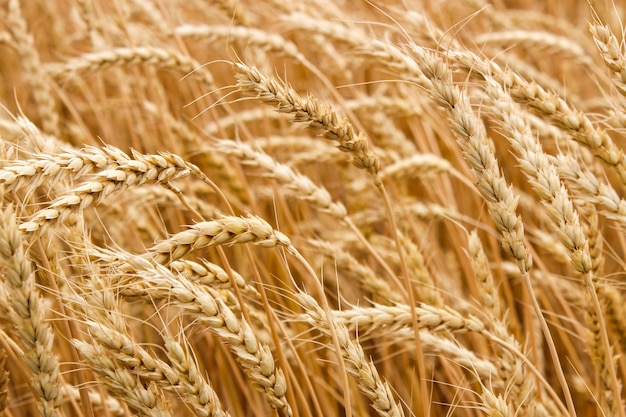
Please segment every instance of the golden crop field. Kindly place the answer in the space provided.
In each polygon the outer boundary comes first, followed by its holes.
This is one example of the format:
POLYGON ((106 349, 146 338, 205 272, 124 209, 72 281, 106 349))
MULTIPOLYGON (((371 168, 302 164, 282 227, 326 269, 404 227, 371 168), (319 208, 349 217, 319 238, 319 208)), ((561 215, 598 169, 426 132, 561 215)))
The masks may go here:
POLYGON ((332 0, 4 0, 0 2, 0 392, 0 416, 88 417, 141 416, 285 417, 626 416, 626 151, 626 57, 623 0, 468 0, 462 1, 332 0))

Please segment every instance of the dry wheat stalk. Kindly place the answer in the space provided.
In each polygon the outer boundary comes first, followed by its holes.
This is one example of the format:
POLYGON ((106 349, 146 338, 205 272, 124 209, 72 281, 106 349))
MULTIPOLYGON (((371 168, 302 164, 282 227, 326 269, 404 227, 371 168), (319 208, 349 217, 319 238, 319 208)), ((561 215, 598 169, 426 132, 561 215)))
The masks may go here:
MULTIPOLYGON (((467 161, 479 180, 477 187, 489 205, 490 213, 503 237, 503 249, 516 259, 525 279, 525 286, 530 294, 533 308, 536 315, 541 321, 546 340, 551 344, 550 349, 551 355, 559 374, 559 379, 566 396, 569 412, 574 413, 574 407, 565 377, 562 372, 556 348, 553 343, 551 334, 539 305, 528 275, 531 264, 530 253, 523 239, 523 227, 520 217, 515 215, 517 201, 499 172, 497 161, 491 150, 492 144, 487 140, 483 125, 474 115, 468 100, 452 82, 452 73, 444 62, 417 45, 412 45, 412 50, 417 57, 416 63, 430 84, 426 86, 438 104, 448 110, 451 114, 452 129, 459 138, 458 142, 467 161)), ((523 396, 531 391, 531 386, 522 385, 518 393, 523 396)), ((527 405, 530 409, 534 409, 534 402, 531 398, 527 405)))
MULTIPOLYGON (((402 203, 407 205, 403 209, 404 213, 399 210, 397 214, 401 221, 405 213, 415 217, 424 221, 430 221, 436 219, 443 221, 449 220, 456 221, 477 227, 480 226, 484 229, 485 225, 479 225, 473 218, 463 214, 453 208, 433 203, 426 203, 419 201, 408 200, 402 203)), ((351 215, 352 220, 361 228, 369 224, 373 224, 384 220, 384 214, 381 209, 367 208, 351 215)))
MULTIPOLYGON (((301 417, 382 414, 368 408, 371 401, 419 416, 619 416, 626 368, 626 313, 624 309, 624 168, 623 25, 618 18, 625 0, 578 2, 571 0, 525 2, 521 11, 510 1, 422 2, 418 10, 400 3, 241 1, 68 0, 61 2, 5 1, 0 41, 6 57, 0 63, 2 106, 17 116, 0 118, 0 182, 2 207, 16 207, 11 231, 22 241, 21 264, 30 267, 28 285, 40 294, 35 308, 45 312, 55 341, 47 351, 60 362, 61 415, 81 417, 136 414, 219 415, 206 371, 231 415, 293 414, 301 417), (165 150, 181 156, 193 177, 179 182, 141 179, 139 158, 108 150, 107 143, 151 155, 165 150), (312 242, 302 255, 266 223, 255 229, 246 213, 257 219, 272 219, 300 242, 312 242), (300 281, 314 287, 319 310, 305 316, 293 287, 300 281), (213 138, 230 138, 257 153, 225 158, 213 138), (239 83, 233 88, 231 67, 214 64, 242 60, 266 77, 258 84, 234 63, 239 83), (259 241, 280 251, 253 250, 247 244, 227 249, 221 245, 259 241), (345 167, 351 157, 384 185, 345 167), (332 108, 294 90, 333 96, 332 108), (279 111, 238 96, 242 91, 270 101, 279 111), (309 317, 346 316, 349 330, 336 317, 324 326, 309 317), (314 133, 298 131, 291 114, 317 129, 314 133), (551 335, 539 333, 540 309, 550 325, 551 335), (381 374, 378 394, 369 390, 377 367, 381 374), (75 355, 71 340, 81 340, 84 360, 75 355), (574 405, 552 387, 570 389, 574 405), (98 183, 107 190, 94 195, 85 187, 98 183), (479 335, 462 327, 472 318, 479 335), (348 156, 332 147, 346 141, 348 156), (353 382, 346 369, 364 371, 353 382), (201 82, 182 82, 189 72, 201 82), (350 128, 335 109, 350 117, 350 128), (329 130, 333 141, 318 141, 329 130), (288 74, 289 87, 276 74, 288 74), (582 280, 572 265, 587 272, 582 280)), ((9 355, 4 367, 11 373, 5 415, 33 414, 42 400, 30 386, 34 374, 20 359, 27 356, 9 284, 0 285, 0 343, 9 355)), ((0 279, 16 268, 10 257, 0 256, 0 279)), ((0 365, 0 410, 3 389, 0 365)))
POLYGON ((520 112, 510 97, 504 90, 500 84, 491 78, 486 78, 486 92, 491 100, 491 107, 501 122, 501 126, 516 153, 522 170, 527 175, 530 184, 539 195, 541 201, 545 202, 547 213, 557 228, 557 237, 570 253, 572 264, 575 269, 584 274, 591 271, 591 259, 588 252, 588 246, 579 220, 579 216, 570 199, 567 191, 562 183, 555 167, 544 152, 541 145, 535 138, 530 129, 518 115, 520 112))
MULTIPOLYGON (((493 143, 488 139, 482 122, 476 118, 466 95, 462 93, 460 89, 452 83, 452 73, 444 62, 421 48, 414 46, 413 50, 416 54, 418 59, 409 65, 426 79, 426 86, 437 104, 451 112, 450 121, 454 132, 459 138, 458 143, 468 163, 478 179, 477 187, 481 194, 487 202, 491 215, 503 237, 502 245, 504 250, 518 261, 521 269, 526 272, 530 270, 532 262, 530 253, 524 242, 524 234, 521 219, 515 212, 517 207, 517 199, 501 174, 497 160, 492 149, 493 143)), ((398 51, 403 57, 403 61, 411 62, 409 57, 398 51)), ((393 50, 396 48, 388 47, 387 49, 393 50)))
MULTIPOLYGON (((479 357, 474 351, 463 346, 457 340, 452 340, 446 335, 433 334, 427 331, 420 331, 420 338, 423 344, 424 352, 429 355, 433 355, 447 359, 476 374, 479 380, 488 381, 492 381, 493 387, 499 389, 504 389, 498 368, 491 359, 479 357)), ((405 343, 412 343, 415 336, 412 329, 408 328, 399 328, 392 334, 385 332, 385 336, 393 340, 398 344, 405 343)), ((372 337, 379 337, 379 334, 373 334, 372 337)), ((403 347, 404 350, 412 349, 409 347, 403 347)), ((363 340, 367 340, 367 336, 363 336, 363 340)))
POLYGON ((77 306, 83 310, 84 324, 90 336, 102 346, 106 348, 113 359, 119 363, 133 375, 137 375, 148 387, 152 382, 164 390, 173 392, 199 414, 204 416, 227 417, 216 394, 208 383, 198 373, 192 359, 186 357, 179 344, 168 338, 165 344, 169 358, 174 358, 174 364, 170 365, 144 349, 133 340, 128 331, 125 318, 119 310, 112 283, 107 277, 92 273, 92 277, 83 289, 84 299, 76 302, 77 306))
POLYGON ((350 277, 358 280, 363 289, 372 293, 372 295, 385 301, 394 303, 402 301, 402 296, 391 287, 390 283, 377 275, 373 270, 347 251, 329 241, 317 240, 309 240, 308 243, 323 254, 333 260, 337 269, 344 270, 348 276, 341 277, 344 281, 350 277))

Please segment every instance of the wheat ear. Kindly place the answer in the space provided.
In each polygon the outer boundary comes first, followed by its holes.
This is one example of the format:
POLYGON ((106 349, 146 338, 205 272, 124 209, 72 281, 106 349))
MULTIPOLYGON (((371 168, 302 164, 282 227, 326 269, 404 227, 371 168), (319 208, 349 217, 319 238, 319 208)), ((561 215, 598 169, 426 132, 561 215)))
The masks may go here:
POLYGON ((490 96, 493 107, 509 140, 517 154, 517 158, 531 185, 545 205, 549 216, 554 224, 558 239, 567 249, 571 264, 575 270, 582 274, 591 302, 592 328, 597 334, 591 339, 596 363, 599 367, 603 384, 612 393, 613 399, 607 403, 617 415, 624 416, 622 405, 619 382, 614 367, 606 364, 613 363, 612 348, 610 344, 603 311, 600 304, 597 288, 599 284, 593 271, 594 265, 589 249, 589 244, 579 220, 579 215, 558 175, 556 167, 551 163, 527 125, 516 115, 519 113, 513 101, 504 90, 500 84, 491 78, 486 78, 486 92, 490 96))
POLYGON ((34 97, 42 123, 42 127, 45 132, 51 135, 58 137, 59 129, 59 120, 58 113, 55 109, 55 101, 52 95, 52 90, 43 69, 39 55, 35 46, 33 36, 28 30, 26 22, 23 16, 20 4, 20 0, 10 0, 8 6, 8 17, 7 15, 9 29, 17 47, 17 50, 21 56, 21 61, 25 68, 26 77, 31 85, 34 97))
POLYGON ((567 181, 569 189, 571 190, 575 197, 583 200, 598 206, 602 214, 623 226, 626 226, 626 200, 618 194, 614 188, 600 177, 589 170, 586 166, 582 165, 575 159, 568 155, 559 154, 555 156, 559 174, 562 178, 567 181))
POLYGON ((111 280, 107 276, 92 274, 84 292, 84 303, 79 302, 75 303, 81 307, 86 318, 84 322, 91 337, 108 350, 111 357, 143 381, 146 386, 153 382, 163 390, 172 391, 193 408, 200 415, 210 417, 229 417, 222 408, 219 399, 213 389, 200 375, 194 363, 187 358, 179 344, 170 338, 166 338, 166 350, 169 358, 173 359, 173 365, 169 365, 137 344, 129 335, 124 316, 119 311, 111 280))
POLYGON ((256 151, 250 146, 244 143, 227 140, 223 140, 217 142, 216 147, 219 151, 231 156, 235 157, 244 164, 260 168, 265 175, 275 179, 289 191, 295 197, 307 201, 320 211, 327 213, 340 220, 345 220, 347 216, 347 209, 340 203, 335 202, 328 191, 324 188, 317 185, 307 177, 295 171, 289 167, 276 161, 268 155, 260 151, 256 151))
POLYGON ((503 237, 503 249, 517 260, 525 281, 525 285, 531 298, 533 308, 542 325, 543 331, 550 346, 550 350, 567 403, 570 414, 575 415, 574 406, 565 377, 560 366, 560 361, 546 322, 536 297, 528 274, 531 264, 531 256, 523 237, 523 226, 519 217, 515 213, 517 200, 501 175, 496 159, 491 149, 493 145, 488 141, 483 124, 474 114, 467 97, 453 84, 451 70, 445 62, 417 45, 412 45, 412 50, 417 58, 412 65, 419 67, 420 73, 428 80, 425 86, 438 104, 449 111, 453 130, 459 139, 458 142, 466 160, 478 178, 477 188, 487 201, 490 213, 503 237))
POLYGON ((314 298, 305 293, 299 292, 296 297, 305 310, 304 318, 312 327, 318 329, 329 337, 331 332, 336 332, 341 352, 336 352, 341 354, 344 359, 348 373, 355 377, 359 390, 372 401, 372 406, 382 417, 394 416, 399 417, 404 415, 403 409, 395 400, 388 384, 381 379, 375 366, 366 359, 362 348, 358 342, 351 339, 346 327, 327 315, 314 298))
POLYGON ((215 88, 213 77, 207 70, 197 70, 203 67, 193 59, 177 52, 161 48, 149 46, 141 46, 139 47, 121 47, 99 52, 90 52, 78 57, 71 59, 64 63, 49 63, 44 66, 45 72, 49 76, 60 80, 69 79, 75 76, 98 72, 110 68, 138 65, 150 66, 160 69, 174 71, 183 75, 191 74, 192 77, 197 79, 211 89, 215 88))
POLYGON ((555 124, 570 133, 572 138, 577 142, 587 147, 598 157, 608 165, 614 168, 622 182, 626 184, 626 156, 614 142, 605 130, 596 127, 585 114, 574 109, 564 100, 556 94, 548 91, 536 83, 526 81, 516 74, 509 70, 500 68, 495 62, 485 60, 466 50, 447 50, 446 55, 455 65, 472 74, 476 74, 483 78, 492 78, 506 89, 514 100, 527 104, 540 115, 549 117, 555 124))
POLYGON ((611 30, 609 26, 596 24, 590 24, 590 31, 593 36, 596 45, 606 66, 611 72, 614 85, 621 94, 626 96, 626 60, 621 46, 616 37, 611 30))
POLYGON ((105 150, 117 165, 95 174, 93 180, 87 181, 76 187, 54 200, 47 208, 40 210, 33 215, 30 220, 21 224, 19 229, 29 232, 38 232, 43 228, 57 222, 66 223, 72 223, 76 214, 88 207, 95 202, 100 202, 116 192, 132 186, 136 186, 146 183, 163 183, 186 176, 198 170, 177 155, 165 153, 157 155, 144 155, 134 152, 133 159, 120 150, 108 145, 105 150))
MULTIPOLYGON (((354 307, 346 310, 332 311, 332 319, 341 323, 346 326, 348 330, 366 332, 382 328, 392 331, 396 328, 408 327, 412 326, 412 310, 409 306, 400 304, 389 306, 377 304, 372 307, 354 307)), ((479 318, 471 316, 467 317, 448 307, 436 307, 423 303, 413 308, 417 316, 419 329, 434 332, 455 332, 462 333, 469 332, 481 334, 485 331, 485 324, 479 318)))
POLYGON ((35 154, 31 158, 24 160, 14 160, 5 162, 0 169, 0 184, 4 185, 6 191, 17 191, 23 188, 30 192, 45 183, 55 183, 63 180, 67 177, 77 178, 102 169, 117 163, 108 157, 107 153, 96 147, 86 147, 79 150, 68 148, 60 150, 52 155, 48 153, 35 154))
POLYGON ((107 388, 142 417, 168 417, 173 415, 164 402, 163 393, 157 388, 155 383, 142 383, 125 367, 116 362, 107 349, 99 345, 93 345, 74 338, 73 343, 90 369, 100 376, 107 388))
POLYGON ((279 112, 293 114, 295 122, 307 123, 310 128, 325 130, 324 138, 337 142, 338 149, 351 155, 353 164, 359 168, 364 169, 376 177, 380 168, 380 163, 377 156, 370 152, 367 141, 363 134, 357 133, 352 125, 344 118, 340 118, 330 106, 321 103, 310 94, 305 100, 291 87, 266 76, 255 68, 241 63, 235 63, 234 68, 237 74, 237 85, 242 91, 254 94, 265 103, 275 106, 279 112))
POLYGON ((24 246, 23 234, 17 229, 17 220, 11 206, 4 206, 0 218, 0 264, 4 272, 3 279, 13 313, 11 317, 21 338, 24 354, 23 358, 26 365, 32 373, 32 386, 35 393, 40 398, 39 409, 42 415, 48 417, 55 417, 60 415, 59 409, 63 400, 61 388, 62 384, 59 372, 59 358, 53 349, 54 335, 53 330, 46 320, 45 304, 36 286, 35 275, 32 269, 31 262, 27 257, 24 246))
POLYGON ((191 314, 200 322, 205 325, 229 346, 230 351, 236 356, 243 370, 258 389, 265 394, 270 405, 287 416, 291 415, 291 409, 286 399, 286 379, 281 369, 274 365, 274 359, 268 346, 259 342, 251 327, 243 318, 239 319, 216 292, 206 287, 201 288, 187 279, 181 274, 177 274, 160 264, 151 262, 141 257, 117 251, 112 253, 99 250, 91 254, 110 265, 117 266, 124 276, 124 282, 134 287, 133 297, 141 297, 151 302, 153 295, 160 299, 164 288, 168 290, 170 303, 179 307, 191 314), (126 272, 129 268, 137 272, 129 274, 126 272))
POLYGON ((180 259, 188 253, 201 248, 219 245, 228 245, 249 243, 268 248, 279 246, 290 248, 291 246, 289 238, 283 234, 273 229, 269 223, 257 216, 248 215, 247 217, 225 216, 217 220, 202 222, 189 226, 188 230, 179 233, 159 242, 147 251, 145 257, 162 264, 169 263, 180 259))

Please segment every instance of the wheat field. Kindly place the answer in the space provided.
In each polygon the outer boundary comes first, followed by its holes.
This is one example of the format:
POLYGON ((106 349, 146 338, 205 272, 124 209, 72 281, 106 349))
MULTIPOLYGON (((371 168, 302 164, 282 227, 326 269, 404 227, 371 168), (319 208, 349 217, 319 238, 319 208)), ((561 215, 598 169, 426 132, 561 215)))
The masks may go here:
POLYGON ((402 1, 152 0, 5 0, 0 3, 0 403, 1 416, 214 416, 251 417, 626 416, 626 153, 626 51, 624 40, 625 1, 531 0, 402 1))

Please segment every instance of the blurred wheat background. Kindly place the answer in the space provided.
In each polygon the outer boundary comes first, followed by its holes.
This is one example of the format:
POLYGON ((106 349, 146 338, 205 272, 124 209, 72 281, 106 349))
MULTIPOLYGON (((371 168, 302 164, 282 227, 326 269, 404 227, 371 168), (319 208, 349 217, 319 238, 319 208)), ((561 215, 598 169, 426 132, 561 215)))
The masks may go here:
POLYGON ((626 416, 623 381, 626 376, 626 199, 626 67, 622 1, 476 0, 459 1, 85 0, 5 0, 0 2, 0 395, 2 416, 295 416, 626 416))

